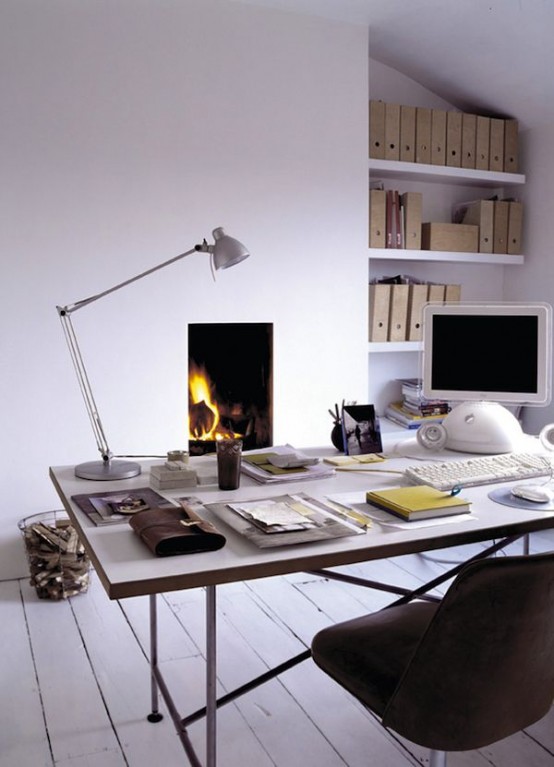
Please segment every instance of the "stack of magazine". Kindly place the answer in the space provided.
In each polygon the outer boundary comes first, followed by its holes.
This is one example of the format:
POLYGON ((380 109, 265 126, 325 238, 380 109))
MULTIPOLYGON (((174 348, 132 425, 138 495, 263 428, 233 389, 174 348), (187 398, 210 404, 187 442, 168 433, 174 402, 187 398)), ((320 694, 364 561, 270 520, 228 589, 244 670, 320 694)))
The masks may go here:
POLYGON ((391 403, 386 407, 385 416, 391 420, 409 429, 416 429, 424 423, 433 422, 441 422, 451 409, 448 401, 437 399, 427 399, 422 395, 422 379, 414 378, 408 379, 399 379, 401 386, 402 400, 391 403))
POLYGON ((330 466, 320 462, 307 466, 291 468, 282 468, 269 463, 269 457, 273 455, 285 455, 298 452, 289 444, 242 453, 241 471, 246 475, 263 484, 269 484, 287 482, 307 479, 312 480, 332 476, 335 470, 330 466))
POLYGON ((323 500, 314 498, 304 493, 286 494, 249 501, 233 500, 204 504, 195 496, 182 497, 178 499, 185 510, 201 515, 204 508, 213 513, 218 522, 224 522, 260 548, 266 548, 286 545, 307 543, 354 535, 365 534, 372 521, 354 509, 327 499, 323 500))

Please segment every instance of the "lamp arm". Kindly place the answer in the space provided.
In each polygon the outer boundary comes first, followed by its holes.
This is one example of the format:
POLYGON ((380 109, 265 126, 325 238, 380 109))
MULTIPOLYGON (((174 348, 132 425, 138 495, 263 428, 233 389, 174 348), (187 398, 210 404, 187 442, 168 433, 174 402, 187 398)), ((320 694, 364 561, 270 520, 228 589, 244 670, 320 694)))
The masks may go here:
POLYGON ((184 253, 178 255, 133 277, 130 278, 112 287, 97 294, 65 306, 57 308, 60 317, 70 314, 108 295, 161 269, 166 267, 179 260, 196 252, 204 252, 211 253, 213 250, 213 246, 209 246, 204 238, 203 243, 184 253))
POLYGON ((187 256, 199 251, 211 253, 213 249, 204 239, 203 243, 187 251, 95 295, 62 307, 58 306, 57 309, 78 381, 95 438, 98 449, 104 462, 109 462, 113 455, 109 447, 89 380, 75 332, 71 320, 72 313, 102 298, 187 256))
POLYGON ((73 364, 90 421, 97 445, 99 451, 102 457, 103 461, 108 462, 112 457, 101 421, 77 340, 72 324, 70 313, 62 310, 58 307, 60 319, 73 364))

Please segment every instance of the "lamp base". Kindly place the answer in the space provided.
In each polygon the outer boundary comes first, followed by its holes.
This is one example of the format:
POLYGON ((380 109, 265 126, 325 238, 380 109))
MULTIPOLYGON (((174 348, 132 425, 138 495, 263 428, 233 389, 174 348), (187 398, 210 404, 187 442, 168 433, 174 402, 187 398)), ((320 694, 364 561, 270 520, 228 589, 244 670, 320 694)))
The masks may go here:
POLYGON ((129 461, 113 460, 108 461, 100 460, 83 463, 76 466, 74 472, 76 476, 82 479, 97 481, 102 481, 126 479, 139 475, 141 472, 141 467, 138 463, 129 461))

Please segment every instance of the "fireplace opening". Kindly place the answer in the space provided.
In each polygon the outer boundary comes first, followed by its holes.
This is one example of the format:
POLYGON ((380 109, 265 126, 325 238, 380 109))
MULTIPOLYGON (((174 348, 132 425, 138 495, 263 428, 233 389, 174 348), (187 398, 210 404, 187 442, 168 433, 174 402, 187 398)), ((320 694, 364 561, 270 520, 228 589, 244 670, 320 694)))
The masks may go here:
POLYGON ((189 450, 192 456, 215 451, 216 440, 228 437, 242 438, 244 450, 272 446, 273 431, 273 323, 196 323, 188 325, 188 408, 189 450))

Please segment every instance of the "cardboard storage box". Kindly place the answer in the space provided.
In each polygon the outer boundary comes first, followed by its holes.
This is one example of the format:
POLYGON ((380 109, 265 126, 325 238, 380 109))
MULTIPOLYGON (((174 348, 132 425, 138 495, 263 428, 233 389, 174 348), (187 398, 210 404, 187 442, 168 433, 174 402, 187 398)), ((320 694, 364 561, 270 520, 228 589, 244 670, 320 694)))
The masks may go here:
POLYGON ((475 225, 436 223, 428 223, 422 223, 422 242, 421 246, 423 250, 465 252, 478 252, 479 244, 479 227, 475 225))

